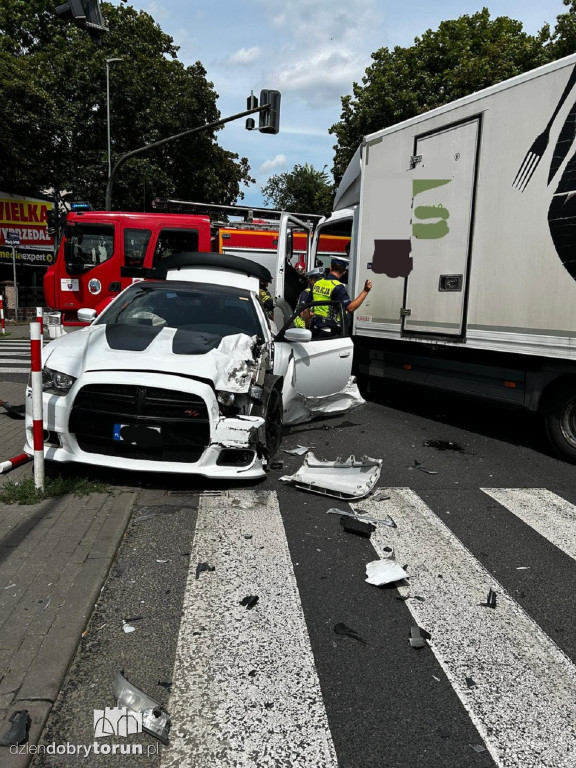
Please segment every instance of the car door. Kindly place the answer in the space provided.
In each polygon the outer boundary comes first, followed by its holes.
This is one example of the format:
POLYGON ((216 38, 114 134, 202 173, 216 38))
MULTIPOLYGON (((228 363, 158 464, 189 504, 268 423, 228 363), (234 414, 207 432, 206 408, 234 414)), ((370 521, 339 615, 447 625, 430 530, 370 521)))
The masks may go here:
MULTIPOLYGON (((295 230, 306 233, 306 248, 305 261, 307 270, 311 269, 312 261, 312 226, 290 214, 284 213, 281 217, 279 227, 276 268, 272 290, 276 305, 282 308, 285 320, 289 311, 294 311, 299 292, 303 289, 298 284, 298 276, 290 262, 294 248, 293 234, 295 230)), ((303 287, 307 287, 304 282, 303 287)))

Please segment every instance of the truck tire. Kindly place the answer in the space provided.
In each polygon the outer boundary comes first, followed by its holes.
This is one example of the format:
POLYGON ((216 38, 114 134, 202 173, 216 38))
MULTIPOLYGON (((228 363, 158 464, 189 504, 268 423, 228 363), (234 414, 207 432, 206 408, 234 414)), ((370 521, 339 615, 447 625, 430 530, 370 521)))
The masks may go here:
POLYGON ((576 380, 570 380, 555 387, 547 396, 544 412, 545 424, 547 435, 556 453, 562 457, 576 463, 576 380))

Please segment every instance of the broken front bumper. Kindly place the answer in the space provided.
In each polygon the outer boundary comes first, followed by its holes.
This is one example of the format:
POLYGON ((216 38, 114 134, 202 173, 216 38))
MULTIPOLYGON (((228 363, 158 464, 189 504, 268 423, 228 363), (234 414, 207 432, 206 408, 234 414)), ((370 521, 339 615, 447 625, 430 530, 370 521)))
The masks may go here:
MULTIPOLYGON (((214 390, 205 383, 168 374, 154 373, 114 372, 113 379, 108 371, 84 373, 76 382, 68 394, 63 396, 44 393, 43 400, 45 436, 45 457, 52 461, 85 463, 93 465, 149 472, 196 474, 220 479, 256 478, 264 476, 263 452, 264 419, 252 416, 223 417, 220 413, 214 390)), ((32 431, 31 395, 27 393, 26 450, 32 451, 32 431)))

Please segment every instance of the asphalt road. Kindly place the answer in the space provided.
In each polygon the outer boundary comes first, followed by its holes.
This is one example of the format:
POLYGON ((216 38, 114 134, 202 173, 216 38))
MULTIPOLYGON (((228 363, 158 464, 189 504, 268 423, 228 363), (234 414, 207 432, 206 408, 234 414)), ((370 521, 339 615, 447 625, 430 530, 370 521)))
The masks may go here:
POLYGON ((369 455, 384 460, 378 486, 387 490, 389 501, 358 503, 376 517, 392 514, 398 529, 379 527, 370 540, 344 532, 329 507, 350 508, 341 501, 299 491, 278 479, 300 467, 303 459, 282 453, 283 469, 272 470, 265 481, 250 486, 119 474, 106 480, 141 488, 140 502, 45 733, 44 743, 93 744, 93 710, 113 706, 112 681, 118 670, 172 712, 171 748, 157 751, 158 741, 143 733, 119 741, 143 744, 145 757, 120 755, 36 757, 36 766, 101 765, 143 766, 316 765, 462 768, 497 765, 529 768, 575 766, 573 712, 576 688, 576 630, 573 605, 576 573, 573 533, 576 498, 575 468, 551 456, 538 421, 525 415, 414 393, 372 399, 365 407, 342 418, 295 427, 285 436, 283 446, 307 445, 322 459, 369 455), (388 543, 410 576, 403 586, 374 587, 365 583, 365 564, 386 555, 388 543), (409 643, 410 627, 416 623, 432 634, 425 648, 415 649, 409 643), (497 592, 497 608, 479 607, 491 587, 497 592), (259 602, 251 611, 239 603, 242 595, 259 595, 259 602), (340 622, 356 631, 361 640, 334 632, 340 622), (197 564, 205 560, 217 570, 196 575, 197 564), (132 619, 134 633, 123 632, 123 619, 132 619))

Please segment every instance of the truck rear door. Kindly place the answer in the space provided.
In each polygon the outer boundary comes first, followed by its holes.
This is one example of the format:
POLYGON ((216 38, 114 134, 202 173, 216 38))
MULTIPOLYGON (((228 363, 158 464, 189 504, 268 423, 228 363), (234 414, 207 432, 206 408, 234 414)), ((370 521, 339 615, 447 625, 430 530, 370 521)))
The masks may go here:
POLYGON ((404 333, 416 332, 458 336, 464 333, 464 313, 469 261, 479 123, 478 117, 466 122, 444 128, 416 138, 413 181, 413 210, 411 243, 413 268, 407 279, 402 329, 404 333))

